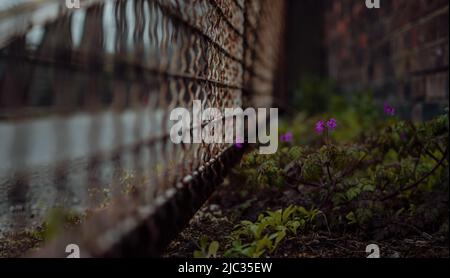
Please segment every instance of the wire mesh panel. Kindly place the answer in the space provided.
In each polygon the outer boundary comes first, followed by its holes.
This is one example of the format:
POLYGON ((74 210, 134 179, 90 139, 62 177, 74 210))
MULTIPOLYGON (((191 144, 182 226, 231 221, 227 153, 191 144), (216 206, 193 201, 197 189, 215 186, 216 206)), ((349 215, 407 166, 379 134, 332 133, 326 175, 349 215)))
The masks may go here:
POLYGON ((192 183, 201 178, 206 186, 217 184, 235 157, 233 145, 223 143, 173 144, 168 133, 172 123, 169 119, 170 111, 176 107, 191 108, 194 100, 201 100, 202 109, 212 107, 221 109, 246 106, 267 107, 273 102, 275 77, 278 65, 282 38, 284 2, 269 0, 125 0, 81 1, 80 9, 68 9, 63 1, 48 0, 34 1, 29 0, 15 1, 3 0, 0 7, 0 229, 3 234, 41 226, 52 209, 59 208, 78 214, 95 213, 103 216, 88 221, 78 236, 80 241, 88 238, 86 255, 104 255, 111 246, 161 207, 166 206, 166 210, 159 223, 156 219, 150 226, 158 232, 163 223, 174 223, 183 211, 195 211, 192 183), (167 201, 183 190, 182 200, 167 212, 167 201))

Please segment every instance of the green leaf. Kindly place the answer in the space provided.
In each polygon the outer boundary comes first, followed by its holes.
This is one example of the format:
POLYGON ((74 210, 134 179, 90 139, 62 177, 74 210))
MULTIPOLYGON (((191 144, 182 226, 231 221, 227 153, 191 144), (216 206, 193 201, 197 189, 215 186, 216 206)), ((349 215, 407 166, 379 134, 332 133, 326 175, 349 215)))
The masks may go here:
POLYGON ((272 251, 276 249, 279 243, 284 239, 286 235, 286 231, 284 230, 282 230, 278 232, 274 235, 276 235, 275 239, 275 243, 273 244, 272 251))
POLYGON ((286 223, 289 219, 290 217, 296 210, 295 206, 291 205, 289 206, 285 209, 283 210, 282 217, 282 223, 286 223))
MULTIPOLYGON (((263 252, 260 254, 264 253, 265 248, 271 250, 273 245, 271 239, 270 241, 269 237, 266 236, 261 239, 257 241, 255 246, 256 248, 255 252, 260 253, 262 250, 263 252)), ((260 256, 259 254, 258 257, 260 256)))
POLYGON ((213 241, 209 246, 208 253, 207 257, 209 258, 211 257, 215 257, 217 256, 217 252, 219 248, 219 243, 217 241, 213 241))
POLYGON ((299 221, 289 221, 288 223, 288 227, 292 233, 296 235, 297 234, 297 230, 300 225, 301 225, 299 221))
POLYGON ((354 212, 351 212, 346 215, 346 219, 349 221, 348 224, 356 224, 357 222, 354 212))
POLYGON ((194 258, 205 258, 202 252, 198 250, 195 250, 193 254, 194 258))
POLYGON ((361 190, 357 187, 353 187, 349 189, 348 189, 346 193, 345 193, 347 200, 351 201, 352 200, 358 196, 360 194, 361 190))

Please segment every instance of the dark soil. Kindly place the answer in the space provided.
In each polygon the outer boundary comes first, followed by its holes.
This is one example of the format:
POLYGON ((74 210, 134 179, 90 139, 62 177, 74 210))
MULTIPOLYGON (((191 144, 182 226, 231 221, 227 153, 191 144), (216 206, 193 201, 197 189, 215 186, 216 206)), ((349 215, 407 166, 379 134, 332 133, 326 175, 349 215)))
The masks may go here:
MULTIPOLYGON (((289 206, 291 204, 301 205, 307 196, 307 192, 301 192, 289 188, 285 190, 273 189, 256 190, 251 192, 241 189, 239 181, 229 182, 234 178, 232 177, 224 182, 194 216, 188 225, 169 245, 163 255, 165 257, 192 257, 194 251, 199 249, 197 243, 202 236, 218 241, 220 245, 218 255, 222 256, 224 251, 231 246, 229 236, 235 226, 242 220, 256 220, 259 214, 267 210, 271 210, 289 206)), ((414 230, 406 236, 401 236, 379 240, 373 240, 364 233, 357 231, 332 231, 325 228, 307 232, 296 237, 287 237, 274 252, 265 256, 280 258, 286 257, 293 258, 337 258, 347 257, 363 258, 368 255, 365 251, 367 244, 377 244, 380 248, 381 257, 400 258, 406 257, 429 258, 449 258, 449 246, 448 237, 441 234, 431 235, 414 230)), ((33 232, 25 232, 6 235, 0 242, 0 257, 19 257, 32 249, 39 247, 43 242, 40 229, 33 232)))
MULTIPOLYGON (((201 236, 206 236, 210 241, 215 240, 220 243, 218 257, 222 256, 224 251, 230 247, 231 241, 228 237, 235 226, 242 220, 255 220, 259 214, 267 210, 271 210, 289 206, 291 204, 302 205, 302 199, 306 198, 307 193, 303 194, 296 190, 290 189, 282 190, 274 189, 257 190, 251 193, 239 188, 239 181, 231 182, 229 178, 215 192, 201 209, 197 212, 188 225, 168 246, 163 257, 193 257, 193 252, 199 249, 197 244, 201 236)), ((273 253, 266 254, 265 257, 282 258, 367 258, 366 246, 370 244, 377 244, 380 249, 380 257, 397 258, 411 257, 418 258, 449 258, 449 246, 448 237, 441 234, 431 235, 414 230, 406 236, 393 237, 379 240, 373 240, 367 234, 360 231, 335 231, 324 228, 310 231, 295 237, 287 237, 273 253)))
POLYGON ((0 241, 0 258, 14 258, 23 256, 26 253, 34 249, 39 247, 44 241, 37 233, 25 232, 20 232, 18 233, 10 233, 5 235, 0 241))

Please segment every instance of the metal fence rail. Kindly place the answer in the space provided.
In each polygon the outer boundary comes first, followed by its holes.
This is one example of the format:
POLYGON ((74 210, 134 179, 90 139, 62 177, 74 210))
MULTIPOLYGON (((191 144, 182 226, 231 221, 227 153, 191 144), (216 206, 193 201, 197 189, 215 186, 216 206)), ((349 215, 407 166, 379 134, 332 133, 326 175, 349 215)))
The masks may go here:
POLYGON ((247 106, 267 107, 272 103, 276 72, 278 67, 283 30, 284 1, 280 0, 81 0, 81 9, 68 9, 63 1, 49 0, 5 1, 0 6, 0 227, 2 235, 36 227, 42 224, 51 209, 60 207, 75 213, 95 212, 76 232, 68 232, 42 249, 41 255, 64 256, 64 246, 71 242, 81 245, 82 256, 156 255, 175 232, 180 229, 221 180, 230 166, 239 159, 239 151, 230 144, 173 144, 169 137, 169 113, 173 107, 191 107, 193 99, 200 99, 203 107, 225 108, 247 106))

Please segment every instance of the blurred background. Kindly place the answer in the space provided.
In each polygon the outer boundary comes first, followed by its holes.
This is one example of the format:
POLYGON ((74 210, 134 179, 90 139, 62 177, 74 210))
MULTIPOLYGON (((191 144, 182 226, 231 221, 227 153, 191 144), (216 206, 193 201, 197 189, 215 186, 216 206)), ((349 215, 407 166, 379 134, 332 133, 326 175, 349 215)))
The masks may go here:
POLYGON ((448 103, 449 85, 448 73, 449 57, 449 2, 445 0, 381 0, 379 9, 368 9, 363 0, 304 0, 300 1, 290 0, 287 9, 288 15, 286 49, 285 88, 287 92, 281 96, 288 111, 293 109, 286 104, 294 102, 303 110, 327 110, 329 94, 335 88, 347 99, 358 92, 372 93, 376 101, 381 104, 386 101, 395 106, 400 116, 418 121, 429 119, 441 112, 448 103))

